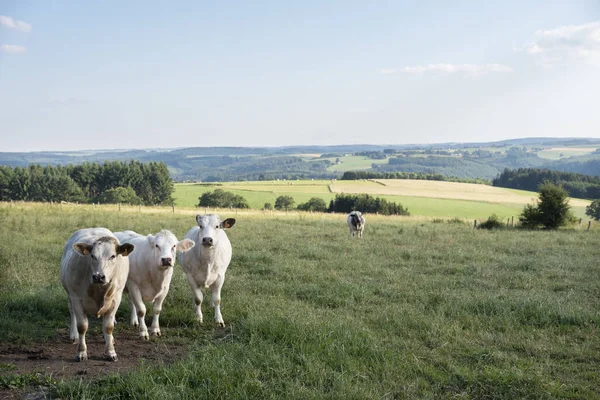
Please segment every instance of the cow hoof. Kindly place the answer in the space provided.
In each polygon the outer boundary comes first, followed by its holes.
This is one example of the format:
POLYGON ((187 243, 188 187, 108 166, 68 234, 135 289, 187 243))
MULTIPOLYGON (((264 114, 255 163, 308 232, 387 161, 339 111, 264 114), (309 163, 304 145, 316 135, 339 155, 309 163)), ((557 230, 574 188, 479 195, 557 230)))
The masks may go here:
POLYGON ((77 354, 76 361, 80 362, 83 361, 87 361, 88 357, 87 358, 87 353, 82 353, 78 355, 77 354))
POLYGON ((105 356, 108 361, 112 361, 114 362, 118 361, 118 357, 116 353, 113 355, 105 355, 105 356))
POLYGON ((139 326, 138 322, 133 322, 135 323, 131 323, 132 326, 137 328, 139 326))
POLYGON ((225 328, 223 327, 225 327, 225 323, 223 322, 216 322, 216 326, 219 327, 225 328))
POLYGON ((152 331, 152 336, 156 336, 158 337, 162 336, 161 332, 159 331, 154 331, 153 333, 152 331))

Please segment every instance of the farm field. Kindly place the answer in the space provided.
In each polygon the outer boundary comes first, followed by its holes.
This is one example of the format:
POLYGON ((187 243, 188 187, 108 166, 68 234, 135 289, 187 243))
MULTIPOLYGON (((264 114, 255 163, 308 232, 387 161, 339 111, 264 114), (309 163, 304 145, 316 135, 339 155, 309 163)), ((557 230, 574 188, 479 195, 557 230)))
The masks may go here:
POLYGON ((146 208, 106 206, 0 203, 0 365, 0 396, 27 397, 43 388, 55 398, 116 398, 151 399, 176 398, 496 398, 561 398, 596 399, 600 394, 600 376, 597 371, 600 354, 600 284, 597 278, 600 231, 595 224, 591 231, 564 229, 555 232, 510 230, 490 231, 473 230, 469 224, 420 221, 413 218, 368 216, 364 240, 349 240, 344 215, 242 212, 235 216, 221 210, 221 217, 237 217, 237 225, 228 231, 234 251, 222 294, 222 311, 227 327, 218 329, 210 323, 213 313, 205 301, 205 324, 196 324, 189 287, 178 264, 161 316, 164 337, 134 343, 135 330, 128 326, 129 306, 126 294, 117 315, 119 324, 114 328, 119 362, 102 361, 101 323, 91 318, 87 365, 71 362, 76 352, 68 340, 67 298, 57 276, 63 244, 72 232, 83 227, 104 226, 112 230, 132 229, 144 234, 170 228, 180 239, 194 223, 195 209, 146 208), (155 356, 166 349, 176 349, 159 361, 155 356), (20 353, 26 354, 19 363, 12 361, 20 353))
MULTIPOLYGON (((293 196, 297 204, 308 201, 311 197, 319 197, 328 202, 335 197, 335 193, 366 193, 399 203, 408 208, 412 215, 431 217, 486 219, 494 213, 502 218, 517 217, 521 212, 525 204, 530 203, 538 197, 537 193, 484 185, 450 182, 418 180, 397 180, 357 181, 306 180, 298 181, 223 182, 217 185, 177 184, 174 196, 177 206, 192 207, 198 204, 198 199, 203 193, 219 188, 233 192, 246 198, 251 208, 261 209, 267 201, 274 204, 276 198, 281 195, 293 196)), ((575 215, 586 220, 585 208, 591 201, 570 198, 570 204, 575 215)))
POLYGON ((541 151, 537 153, 539 157, 549 159, 558 159, 572 157, 583 156, 588 155, 596 151, 598 145, 589 146, 571 147, 560 147, 548 148, 541 151))
MULTIPOLYGON (((387 159, 372 159, 365 156, 344 156, 339 158, 342 164, 335 164, 326 169, 329 171, 334 172, 338 172, 353 171, 371 168, 372 164, 387 164, 389 160, 387 159)), ((334 163, 337 157, 331 158, 324 158, 334 163)))

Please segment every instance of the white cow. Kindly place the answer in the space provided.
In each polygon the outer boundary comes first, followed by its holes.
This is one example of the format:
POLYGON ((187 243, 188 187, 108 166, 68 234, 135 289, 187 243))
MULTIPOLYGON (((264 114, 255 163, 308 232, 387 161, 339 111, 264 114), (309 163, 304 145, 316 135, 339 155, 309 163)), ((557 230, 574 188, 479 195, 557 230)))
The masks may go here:
POLYGON ((175 263, 176 251, 187 251, 195 245, 194 241, 187 239, 179 241, 171 231, 162 230, 155 235, 142 236, 133 231, 115 232, 115 236, 121 241, 126 241, 134 245, 137 250, 129 257, 130 269, 127 281, 127 288, 129 293, 131 308, 131 324, 139 327, 139 337, 148 340, 149 335, 145 320, 146 309, 144 301, 151 301, 153 305, 153 318, 150 330, 151 335, 161 336, 159 317, 164 299, 168 293, 173 273, 173 267, 175 263))
POLYGON ((365 218, 360 211, 353 211, 348 214, 347 218, 347 222, 349 227, 350 233, 350 238, 353 238, 355 235, 362 239, 364 228, 365 222, 365 218))
POLYGON ((199 225, 189 230, 185 237, 198 243, 191 251, 180 254, 180 262, 185 272, 193 294, 196 307, 196 315, 199 322, 203 321, 201 306, 203 298, 202 288, 211 288, 211 304, 215 310, 214 320, 218 326, 225 326, 220 310, 220 294, 225 278, 225 274, 232 257, 232 246, 224 230, 233 226, 236 221, 232 218, 221 221, 218 215, 197 215, 196 220, 199 225))
POLYGON ((71 318, 70 329, 70 338, 78 344, 76 361, 87 361, 87 348, 85 340, 85 335, 88 328, 87 313, 103 317, 103 329, 105 344, 105 356, 114 362, 118 359, 114 346, 113 334, 116 313, 126 284, 129 271, 129 260, 127 256, 133 252, 135 246, 129 243, 120 244, 118 240, 110 230, 103 228, 90 228, 79 230, 69 237, 65 245, 61 263, 60 275, 61 281, 68 295, 69 309, 71 318))

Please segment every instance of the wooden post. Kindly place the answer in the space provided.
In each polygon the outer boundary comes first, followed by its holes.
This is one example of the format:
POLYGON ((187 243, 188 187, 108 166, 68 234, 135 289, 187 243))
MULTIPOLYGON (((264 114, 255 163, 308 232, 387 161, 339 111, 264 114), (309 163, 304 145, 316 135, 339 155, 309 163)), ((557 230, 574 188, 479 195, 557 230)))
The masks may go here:
POLYGON ((477 220, 474 220, 474 229, 477 229, 477 220))
POLYGON ((510 225, 510 218, 508 218, 507 221, 507 225, 505 226, 509 227, 510 225))
POLYGON ((141 204, 138 204, 138 212, 141 212, 141 204))
POLYGON ((174 214, 175 211, 174 202, 172 204, 172 213, 174 214))
POLYGON ((511 226, 514 227, 514 216, 512 216, 511 219, 511 226))
POLYGON ((118 211, 121 211, 121 203, 118 203, 118 211))
POLYGON ((582 227, 582 218, 580 218, 579 221, 578 226, 579 224, 579 229, 583 228, 582 227))
POLYGON ((587 229, 589 232, 591 225, 591 221, 592 223, 591 219, 588 223, 588 227, 587 229))

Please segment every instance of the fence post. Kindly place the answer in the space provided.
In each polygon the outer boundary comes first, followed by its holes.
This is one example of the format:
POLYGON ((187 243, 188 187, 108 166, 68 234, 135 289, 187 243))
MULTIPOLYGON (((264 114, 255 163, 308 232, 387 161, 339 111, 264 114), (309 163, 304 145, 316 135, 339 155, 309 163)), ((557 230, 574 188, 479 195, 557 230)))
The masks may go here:
POLYGON ((580 218, 579 221, 578 226, 579 224, 579 229, 583 228, 582 227, 582 218, 580 218))
POLYGON ((510 225, 510 218, 508 218, 507 221, 507 225, 505 226, 509 227, 510 225))
POLYGON ((511 219, 511 227, 514 227, 514 216, 512 216, 511 219))
POLYGON ((175 211, 174 202, 172 204, 172 213, 174 214, 175 211))
POLYGON ((474 229, 477 229, 477 221, 475 218, 474 223, 474 227, 473 225, 474 229))
POLYGON ((141 212, 141 204, 138 204, 138 212, 141 212))
POLYGON ((589 232, 591 225, 591 221, 592 223, 591 219, 588 223, 588 227, 587 229, 589 232))

